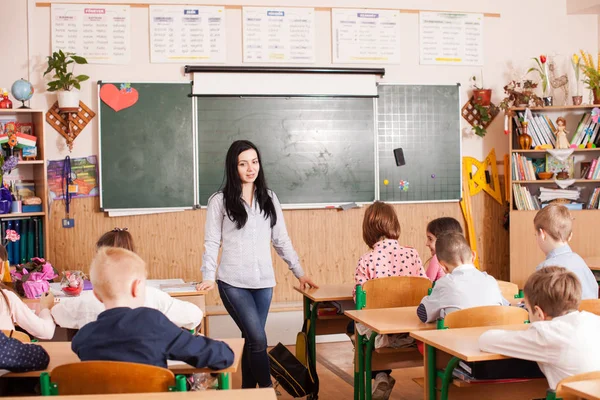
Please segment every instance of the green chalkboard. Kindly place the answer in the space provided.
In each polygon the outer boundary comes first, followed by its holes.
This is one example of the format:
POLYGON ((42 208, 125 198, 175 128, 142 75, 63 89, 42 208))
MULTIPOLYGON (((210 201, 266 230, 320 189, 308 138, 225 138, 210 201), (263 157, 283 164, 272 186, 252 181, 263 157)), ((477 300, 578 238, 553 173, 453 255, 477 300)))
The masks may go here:
POLYGON ((460 200, 462 187, 461 162, 461 146, 459 85, 403 85, 385 84, 378 87, 377 111, 378 125, 379 198, 383 201, 394 202, 408 202, 451 201, 460 200), (393 151, 398 147, 403 149, 405 165, 397 167, 393 151))
MULTIPOLYGON (((194 151, 193 110, 190 83, 138 83, 132 82, 130 87, 138 92, 139 99, 134 105, 116 112, 103 101, 99 99, 100 196, 101 208, 105 210, 159 208, 180 208, 195 206, 194 171, 194 151)), ((117 89, 121 89, 121 82, 99 82, 99 93, 102 86, 110 84, 115 85, 117 89)))
POLYGON ((259 147, 268 186, 276 193, 282 204, 299 205, 374 201, 375 195, 374 99, 370 98, 259 98, 197 97, 199 180, 199 204, 206 205, 209 197, 218 190, 223 182, 225 157, 228 148, 233 141, 240 139, 250 140, 259 147))

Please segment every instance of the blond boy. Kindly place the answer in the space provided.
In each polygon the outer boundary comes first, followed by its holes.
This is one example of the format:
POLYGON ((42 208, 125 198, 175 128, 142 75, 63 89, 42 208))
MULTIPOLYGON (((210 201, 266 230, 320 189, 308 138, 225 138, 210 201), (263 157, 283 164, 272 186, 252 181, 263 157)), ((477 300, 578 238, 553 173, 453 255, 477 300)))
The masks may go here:
POLYGON ((457 232, 449 232, 441 235, 437 238, 435 246, 436 254, 441 265, 447 270, 448 274, 438 280, 431 294, 423 298, 417 310, 417 314, 422 322, 432 322, 439 318, 444 318, 448 313, 459 310, 479 306, 509 304, 503 297, 495 279, 484 272, 479 271, 473 264, 474 254, 464 236, 457 232))
POLYGON ((550 388, 555 389, 559 381, 567 377, 581 373, 600 370, 600 345, 597 340, 600 329, 600 317, 590 313, 577 311, 581 298, 581 285, 575 274, 562 267, 549 266, 539 270, 529 277, 524 287, 525 303, 531 323, 529 329, 523 331, 489 330, 480 337, 479 344, 481 350, 537 362, 548 381, 550 388))
POLYGON ((99 360, 132 362, 167 367, 167 359, 180 360, 198 368, 224 369, 233 363, 233 353, 227 344, 200 336, 195 336, 179 328, 158 310, 143 307, 147 272, 145 263, 137 254, 121 248, 101 247, 91 263, 90 274, 94 294, 105 306, 106 310, 98 315, 98 319, 84 326, 73 338, 72 348, 82 361, 99 360))
POLYGON ((536 214, 534 221, 535 232, 537 243, 546 256, 546 260, 539 264, 536 269, 537 270, 547 266, 560 266, 569 270, 575 274, 580 281, 582 290, 582 299, 598 299, 598 284, 593 274, 583 259, 577 254, 573 252, 568 244, 572 237, 572 218, 568 209, 562 205, 550 204, 536 214))

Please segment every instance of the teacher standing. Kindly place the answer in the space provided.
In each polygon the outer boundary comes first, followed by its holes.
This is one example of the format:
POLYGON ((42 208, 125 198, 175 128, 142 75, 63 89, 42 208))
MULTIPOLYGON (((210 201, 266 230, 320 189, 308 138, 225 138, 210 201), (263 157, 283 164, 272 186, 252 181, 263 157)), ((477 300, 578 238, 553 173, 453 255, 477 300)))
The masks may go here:
POLYGON ((304 273, 287 232, 281 206, 275 193, 268 189, 261 165, 260 154, 257 147, 249 141, 240 140, 232 143, 226 155, 226 181, 223 189, 212 196, 208 202, 202 270, 203 282, 197 287, 202 290, 212 290, 217 283, 220 296, 226 309, 241 331, 245 341, 242 359, 242 388, 268 387, 272 386, 270 375, 265 326, 273 291, 276 284, 269 245, 272 243, 277 253, 286 262, 302 287, 317 287, 304 273), (221 243, 223 250, 217 274, 217 258, 221 243))

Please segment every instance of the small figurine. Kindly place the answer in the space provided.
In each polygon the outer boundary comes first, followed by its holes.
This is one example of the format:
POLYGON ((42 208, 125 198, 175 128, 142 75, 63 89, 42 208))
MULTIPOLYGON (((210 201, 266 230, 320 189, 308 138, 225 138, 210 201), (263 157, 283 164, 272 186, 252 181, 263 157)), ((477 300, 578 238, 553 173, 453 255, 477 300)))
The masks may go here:
POLYGON ((564 117, 560 117, 556 119, 557 127, 555 132, 556 138, 556 144, 555 149, 568 149, 570 146, 566 136, 569 132, 566 129, 566 121, 564 117))
POLYGON ((13 107, 12 102, 9 98, 8 96, 8 92, 6 89, 2 89, 2 98, 0 102, 0 109, 12 109, 13 107))

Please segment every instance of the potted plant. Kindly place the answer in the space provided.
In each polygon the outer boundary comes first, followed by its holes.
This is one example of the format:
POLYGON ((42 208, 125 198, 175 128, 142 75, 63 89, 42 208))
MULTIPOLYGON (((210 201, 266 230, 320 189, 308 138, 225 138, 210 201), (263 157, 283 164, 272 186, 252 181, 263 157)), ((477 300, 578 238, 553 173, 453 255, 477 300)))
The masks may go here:
POLYGON ((491 120, 491 116, 489 112, 489 108, 477 103, 476 104, 475 100, 473 106, 477 112, 479 116, 479 120, 480 124, 478 125, 474 125, 475 134, 483 138, 487 132, 484 126, 491 120))
POLYGON ((535 89, 537 88, 537 84, 530 80, 520 81, 513 80, 504 86, 504 91, 507 96, 502 101, 499 105, 499 108, 506 112, 511 107, 521 106, 524 107, 535 107, 542 106, 543 102, 541 98, 535 94, 535 89))
POLYGON ((539 58, 531 58, 536 61, 537 67, 532 67, 526 72, 529 73, 535 71, 540 75, 542 85, 543 97, 544 104, 547 106, 551 106, 553 101, 551 96, 549 92, 549 81, 546 61, 547 61, 546 55, 540 55, 539 58))
POLYGON ((580 50, 581 55, 584 62, 581 66, 581 69, 585 77, 583 81, 591 91, 593 95, 594 100, 594 104, 600 104, 600 73, 594 65, 593 57, 588 53, 586 53, 582 50, 580 50))
POLYGON ((491 99, 492 89, 484 89, 483 82, 483 76, 481 72, 481 85, 478 85, 476 76, 471 76, 471 81, 473 89, 473 102, 475 106, 477 104, 485 107, 491 105, 491 99))
POLYGON ((61 49, 57 52, 53 52, 52 56, 48 56, 48 67, 43 76, 53 72, 52 78, 55 79, 48 83, 48 91, 52 92, 57 91, 58 100, 60 108, 75 108, 79 107, 79 95, 80 83, 89 79, 88 75, 74 75, 73 71, 75 64, 88 64, 85 58, 69 52, 65 53, 61 49))

